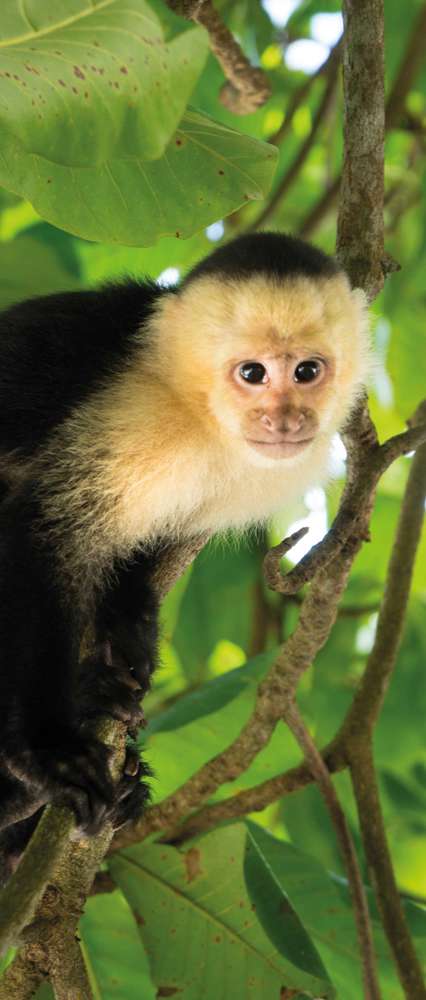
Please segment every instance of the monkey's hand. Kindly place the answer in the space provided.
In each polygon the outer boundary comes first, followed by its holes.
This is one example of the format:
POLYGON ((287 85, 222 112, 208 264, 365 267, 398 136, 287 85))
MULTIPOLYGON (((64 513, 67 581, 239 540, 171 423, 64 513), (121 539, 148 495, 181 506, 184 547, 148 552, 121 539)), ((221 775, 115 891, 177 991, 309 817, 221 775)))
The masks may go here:
POLYGON ((105 643, 105 648, 97 655, 86 658, 81 664, 77 699, 77 710, 82 721, 105 714, 127 725, 130 734, 135 735, 144 722, 144 714, 140 704, 143 692, 136 679, 122 662, 112 661, 112 651, 105 643))
POLYGON ((151 775, 151 770, 140 758, 137 748, 130 745, 127 749, 125 762, 122 777, 117 787, 116 803, 111 813, 110 818, 115 830, 121 828, 125 823, 138 819, 141 815, 145 806, 149 800, 150 794, 149 789, 143 779, 151 775))
POLYGON ((120 620, 108 628, 107 637, 104 647, 106 651, 105 661, 110 662, 116 667, 120 665, 126 668, 141 690, 141 698, 150 688, 150 678, 155 665, 156 655, 156 636, 152 623, 148 620, 142 624, 138 622, 132 622, 120 620))
MULTIPOLYGON (((45 790, 33 786, 30 790, 23 783, 4 774, 0 765, 0 799, 2 806, 0 821, 0 888, 6 883, 19 863, 22 854, 39 821, 45 804, 49 800, 45 790)), ((114 789, 114 803, 106 808, 102 818, 107 819, 112 823, 114 830, 120 829, 125 823, 139 818, 149 798, 149 790, 143 779, 151 774, 150 769, 140 759, 136 747, 128 746, 121 779, 114 789)))
POLYGON ((16 778, 8 794, 7 788, 2 795, 1 810, 10 823, 29 815, 37 809, 41 803, 54 802, 69 806, 75 813, 78 825, 90 833, 96 832, 103 824, 107 815, 116 806, 117 792, 109 768, 111 750, 81 727, 77 729, 63 727, 57 730, 51 727, 48 734, 34 733, 31 741, 18 748, 4 749, 2 759, 6 772, 16 778), (31 810, 27 801, 30 789, 33 806, 31 810))

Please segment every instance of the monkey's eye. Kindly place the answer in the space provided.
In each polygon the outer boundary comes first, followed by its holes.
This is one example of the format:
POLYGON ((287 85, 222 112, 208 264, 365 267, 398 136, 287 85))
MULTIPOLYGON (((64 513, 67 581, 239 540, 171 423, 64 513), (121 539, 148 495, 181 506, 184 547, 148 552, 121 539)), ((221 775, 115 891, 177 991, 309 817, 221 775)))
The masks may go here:
POLYGON ((260 363, 252 361, 248 361, 239 366, 239 375, 247 382, 251 384, 259 384, 265 382, 267 374, 265 367, 260 363))
POLYGON ((300 383, 308 383, 314 381, 321 373, 322 369, 322 365, 320 361, 313 359, 308 359, 308 360, 300 362, 297 366, 294 372, 294 381, 300 383))

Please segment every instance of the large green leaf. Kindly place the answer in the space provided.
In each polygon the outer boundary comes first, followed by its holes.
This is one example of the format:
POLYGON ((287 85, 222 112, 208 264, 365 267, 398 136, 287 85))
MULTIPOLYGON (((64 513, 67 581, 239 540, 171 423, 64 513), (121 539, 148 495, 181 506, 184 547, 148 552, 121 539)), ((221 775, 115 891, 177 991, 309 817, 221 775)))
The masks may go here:
POLYGON ((80 922, 81 943, 86 966, 91 983, 94 997, 104 1000, 142 1000, 154 1000, 157 994, 150 975, 148 961, 138 932, 137 925, 127 903, 120 892, 115 892, 92 897, 86 902, 84 914, 80 922))
POLYGON ((244 872, 246 885, 258 919, 270 939, 285 958, 290 960, 297 966, 312 974, 322 978, 327 978, 327 974, 319 955, 312 943, 291 904, 282 883, 262 846, 249 829, 244 862, 244 872))
MULTIPOLYGON (((337 996, 343 1000, 359 1000, 363 995, 362 970, 350 894, 346 881, 328 872, 312 857, 290 844, 277 840, 256 824, 249 823, 250 833, 277 883, 284 891, 318 950, 337 989, 337 996)), ((383 997, 387 1000, 402 1000, 402 992, 397 982, 386 941, 373 903, 372 909, 374 937, 383 997)), ((426 921, 424 911, 410 903, 405 906, 410 929, 415 937, 420 959, 426 959, 425 941, 426 921)))
POLYGON ((325 976, 321 976, 322 967, 297 917, 287 901, 284 915, 277 914, 275 942, 271 942, 257 918, 244 880, 244 862, 247 833, 243 825, 235 825, 213 832, 182 851, 162 845, 141 846, 127 850, 111 859, 110 866, 114 877, 137 916, 141 935, 149 954, 153 978, 158 988, 158 996, 170 996, 176 993, 184 1000, 248 1000, 262 997, 279 1000, 287 986, 302 990, 310 997, 330 997, 335 994, 325 976))
POLYGON ((185 116, 162 157, 154 162, 135 157, 111 160, 96 167, 72 167, 48 161, 36 153, 24 160, 17 155, 11 158, 4 146, 0 148, 0 183, 29 200, 42 217, 59 227, 90 240, 143 246, 153 243, 161 236, 173 235, 184 238, 231 211, 250 199, 261 199, 269 188, 275 164, 276 149, 219 124, 191 110, 185 116))
POLYGON ((207 40, 205 32, 176 17, 158 0, 75 0, 30 0, 25 4, 6 0, 1 17, 0 125, 2 136, 2 169, 22 175, 39 167, 42 184, 42 166, 82 167, 104 165, 112 158, 142 157, 149 160, 160 156, 181 118, 207 53, 207 40))

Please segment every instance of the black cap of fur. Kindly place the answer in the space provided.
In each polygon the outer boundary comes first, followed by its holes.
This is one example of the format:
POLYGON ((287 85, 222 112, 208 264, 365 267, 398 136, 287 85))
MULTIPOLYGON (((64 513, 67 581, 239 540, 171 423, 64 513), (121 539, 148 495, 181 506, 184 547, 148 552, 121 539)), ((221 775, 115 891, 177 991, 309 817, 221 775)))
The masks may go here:
POLYGON ((311 278, 324 277, 331 277, 342 270, 337 261, 315 247, 295 237, 275 232, 260 232, 239 237, 221 246, 194 267, 187 276, 183 284, 203 276, 218 276, 245 279, 260 273, 266 274, 276 279, 299 275, 311 278))

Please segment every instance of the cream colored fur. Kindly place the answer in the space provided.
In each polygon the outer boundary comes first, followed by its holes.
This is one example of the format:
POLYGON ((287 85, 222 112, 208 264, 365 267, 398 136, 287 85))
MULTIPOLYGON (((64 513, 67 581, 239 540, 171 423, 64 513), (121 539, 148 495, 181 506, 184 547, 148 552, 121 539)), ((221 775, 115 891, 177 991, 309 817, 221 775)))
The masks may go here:
POLYGON ((38 458, 45 522, 56 537, 63 557, 63 568, 78 587, 92 585, 85 568, 90 564, 94 575, 109 571, 114 559, 128 556, 136 546, 150 544, 162 537, 180 539, 206 530, 213 533, 260 523, 327 476, 330 439, 346 418, 367 377, 370 361, 365 302, 361 292, 351 292, 345 276, 313 281, 299 277, 278 284, 261 276, 244 282, 224 281, 204 276, 160 301, 156 312, 141 335, 131 361, 70 416, 38 458), (308 355, 315 349, 329 357, 333 377, 318 400, 319 430, 315 440, 295 457, 276 461, 259 455, 240 437, 235 400, 229 385, 229 368, 236 361, 254 357, 260 350, 291 351, 302 344, 308 355))

